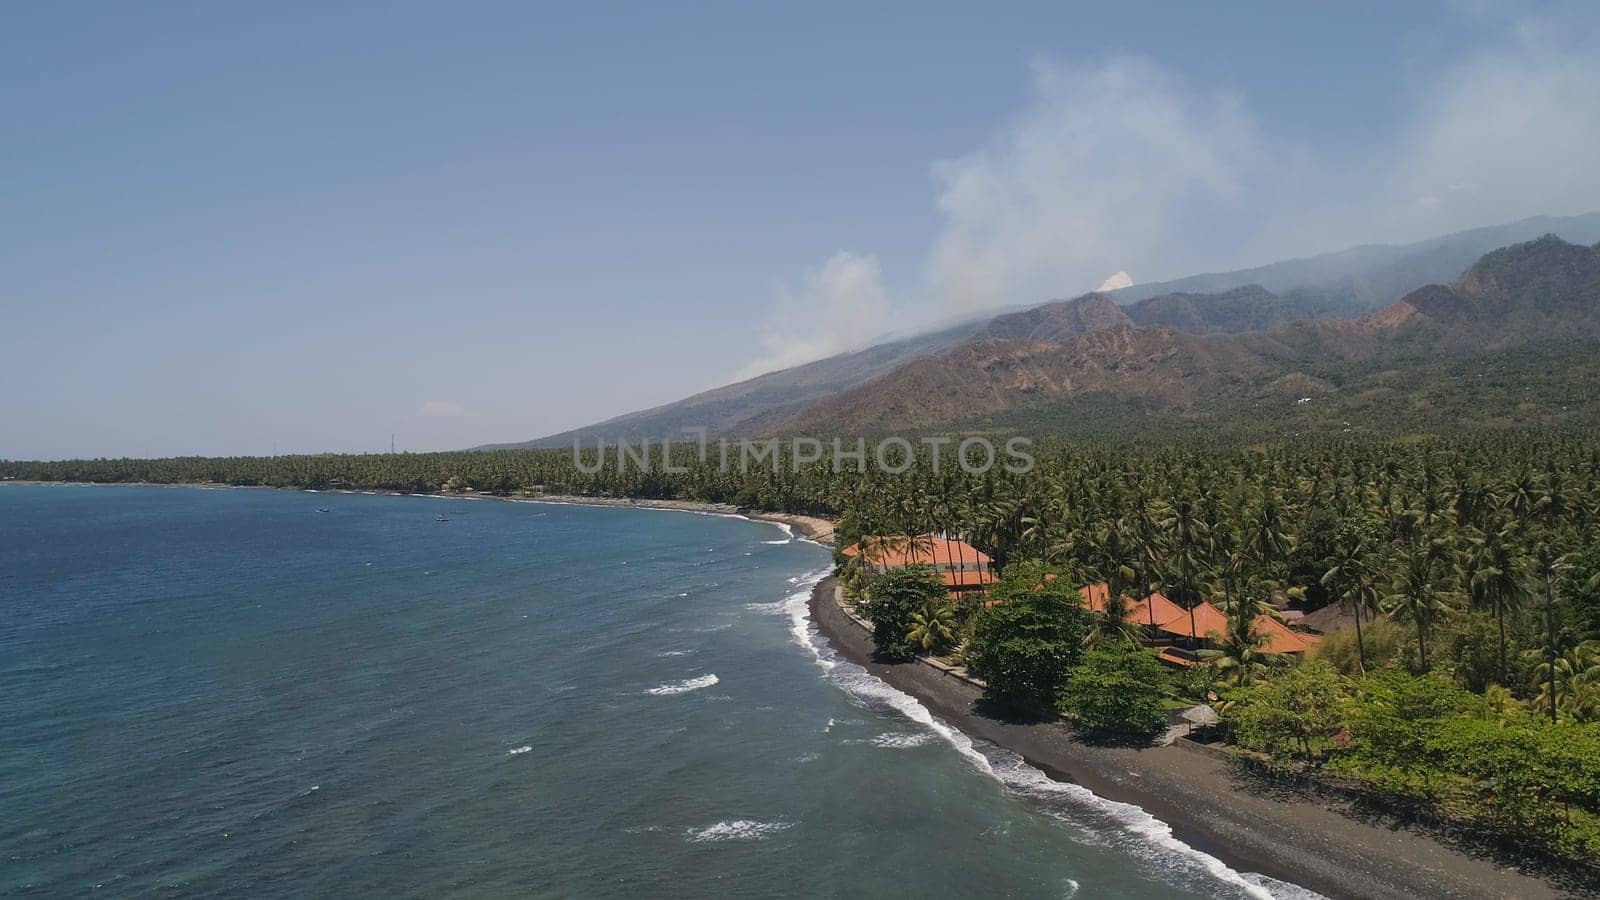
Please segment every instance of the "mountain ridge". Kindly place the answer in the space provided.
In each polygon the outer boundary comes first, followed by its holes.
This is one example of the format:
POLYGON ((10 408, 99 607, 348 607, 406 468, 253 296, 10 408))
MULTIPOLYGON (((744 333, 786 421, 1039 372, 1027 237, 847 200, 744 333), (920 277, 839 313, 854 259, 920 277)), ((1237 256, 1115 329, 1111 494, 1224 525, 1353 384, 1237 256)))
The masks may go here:
MULTIPOLYGON (((1222 273, 1211 273, 1053 301, 955 324, 932 332, 901 338, 702 392, 686 398, 530 441, 486 445, 475 449, 569 446, 576 440, 683 439, 682 428, 705 427, 713 437, 764 433, 795 419, 806 408, 922 358, 944 352, 973 335, 1059 339, 1124 326, 1163 327, 1194 334, 1247 334, 1299 323, 1362 319, 1378 314, 1394 319, 1411 315, 1393 303, 1418 288, 1453 279, 1486 252, 1557 230, 1579 245, 1600 241, 1599 212, 1563 218, 1539 217, 1447 235, 1407 245, 1364 245, 1337 252, 1222 273), (1470 258, 1446 272, 1434 275, 1471 252, 1470 258)), ((1315 340, 1347 344, 1358 343, 1353 332, 1312 328, 1302 334, 1286 334, 1288 352, 1315 340)))
POLYGON ((1161 325, 1143 328, 1124 322, 1051 340, 1006 340, 979 332, 953 347, 909 363, 767 425, 774 432, 873 432, 943 428, 964 422, 1049 417, 1047 410, 1089 397, 1181 413, 1210 404, 1267 407, 1337 396, 1367 380, 1506 350, 1525 351, 1539 344, 1600 343, 1600 248, 1568 243, 1552 235, 1488 253, 1446 285, 1424 285, 1379 311, 1355 319, 1294 321, 1264 331, 1194 333, 1161 325))

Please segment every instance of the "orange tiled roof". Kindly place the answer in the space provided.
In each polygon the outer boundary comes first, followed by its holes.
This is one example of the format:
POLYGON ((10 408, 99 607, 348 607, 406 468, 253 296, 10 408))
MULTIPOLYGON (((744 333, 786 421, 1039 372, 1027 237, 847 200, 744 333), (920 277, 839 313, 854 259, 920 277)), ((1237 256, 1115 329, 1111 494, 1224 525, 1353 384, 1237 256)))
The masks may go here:
POLYGON ((940 578, 947 587, 981 587, 993 584, 998 580, 989 569, 978 569, 959 571, 940 571, 940 578))
POLYGON ((1153 620, 1158 628, 1180 616, 1187 618, 1187 610, 1158 592, 1151 594, 1143 600, 1129 603, 1126 617, 1129 621, 1148 626, 1153 620))
MULTIPOLYGON (((1189 612, 1160 593, 1154 593, 1144 601, 1131 601, 1126 604, 1125 619, 1134 624, 1148 626, 1151 622, 1151 609, 1153 605, 1156 625, 1162 631, 1182 637, 1190 637, 1189 612)), ((1317 636, 1295 631, 1271 616, 1261 615, 1254 620, 1254 631, 1265 638, 1262 649, 1274 653, 1303 653, 1320 641, 1317 636)), ((1205 602, 1195 609, 1195 624, 1200 637, 1214 636, 1221 638, 1226 635, 1228 623, 1224 614, 1212 604, 1205 602)), ((1095 613, 1104 613, 1109 597, 1109 588, 1105 582, 1083 586, 1079 591, 1088 610, 1095 613)), ((1169 660, 1192 666, 1192 661, 1169 660)))
MULTIPOLYGON (((1130 600, 1125 603, 1124 619, 1133 624, 1147 626, 1152 625, 1152 609, 1155 626, 1159 628, 1181 617, 1183 621, 1183 634, 1187 634, 1188 620, 1188 611, 1158 592, 1150 595, 1143 600, 1130 600)), ((1109 599, 1109 586, 1101 582, 1084 586, 1079 592, 1088 610, 1094 613, 1104 613, 1109 599)), ((1197 618, 1206 614, 1197 611, 1197 618)), ((1205 634, 1203 626, 1200 631, 1205 634)))
POLYGON ((1254 620, 1253 632, 1266 638, 1261 648, 1267 652, 1289 654, 1305 652, 1321 640, 1315 636, 1294 631, 1286 625, 1271 616, 1261 615, 1254 620))
POLYGON ((1103 612, 1109 597, 1109 588, 1106 582, 1101 582, 1083 586, 1079 591, 1084 601, 1085 607, 1092 612, 1103 612))
MULTIPOLYGON (((911 565, 958 566, 974 566, 991 563, 990 557, 964 541, 920 535, 914 542, 903 536, 891 536, 879 539, 882 543, 870 546, 865 558, 871 563, 891 568, 897 568, 911 565)), ((840 551, 847 556, 855 557, 864 554, 860 543, 856 543, 840 551)))
POLYGON ((1179 612, 1163 621, 1158 616, 1157 627, 1163 632, 1184 637, 1204 638, 1213 635, 1220 637, 1226 634, 1228 624, 1226 616, 1216 607, 1207 601, 1203 601, 1191 611, 1172 604, 1179 612))

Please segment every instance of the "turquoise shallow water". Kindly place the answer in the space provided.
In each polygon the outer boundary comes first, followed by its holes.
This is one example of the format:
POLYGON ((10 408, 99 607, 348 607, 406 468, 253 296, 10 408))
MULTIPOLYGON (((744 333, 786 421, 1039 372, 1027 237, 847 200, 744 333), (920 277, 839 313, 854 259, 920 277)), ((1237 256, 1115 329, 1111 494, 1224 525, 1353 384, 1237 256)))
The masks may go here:
POLYGON ((516 896, 893 896, 1137 897, 1263 895, 1260 885, 1174 843, 1149 818, 1046 780, 994 748, 973 747, 907 698, 831 655, 809 630, 803 599, 829 554, 764 523, 680 513, 410 497, 183 488, 10 485, 0 489, 0 894, 516 896))

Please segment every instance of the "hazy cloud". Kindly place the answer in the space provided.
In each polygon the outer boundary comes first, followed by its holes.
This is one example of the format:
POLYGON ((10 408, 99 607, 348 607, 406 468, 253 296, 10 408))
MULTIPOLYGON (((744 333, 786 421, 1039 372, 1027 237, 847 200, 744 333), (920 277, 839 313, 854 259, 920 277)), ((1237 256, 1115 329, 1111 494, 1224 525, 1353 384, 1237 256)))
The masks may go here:
POLYGON ((422 404, 417 413, 418 416, 426 418, 458 418, 466 415, 466 410, 459 404, 447 401, 429 400, 422 404))
POLYGON ((1237 97, 1199 90, 1178 73, 1150 60, 1124 56, 1086 67, 1035 63, 1032 96, 1022 111, 975 153, 933 167, 944 227, 928 261, 928 294, 947 310, 1036 302, 1089 290, 1107 270, 1139 271, 1149 280, 1264 263, 1373 241, 1404 242, 1541 214, 1564 215, 1600 210, 1600 89, 1600 52, 1592 13, 1551 7, 1531 16, 1515 4, 1483 3, 1475 18, 1494 27, 1495 38, 1452 64, 1417 63, 1424 76, 1411 80, 1404 129, 1367 147, 1357 159, 1321 159, 1314 149, 1272 137, 1237 97))
POLYGON ((1392 189, 1407 196, 1433 199, 1415 210, 1415 221, 1401 223, 1404 231, 1429 233, 1541 214, 1572 214, 1600 209, 1600 56, 1591 45, 1569 49, 1543 28, 1521 27, 1506 47, 1489 51, 1449 71, 1421 97, 1411 127, 1400 137, 1390 168, 1392 189))
POLYGON ((1244 207, 1275 167, 1253 120, 1234 96, 1193 91, 1177 74, 1149 60, 1125 56, 1096 66, 1065 66, 1041 60, 1034 65, 1032 99, 1023 111, 973 154, 932 166, 945 225, 927 263, 929 288, 946 308, 973 309, 1073 295, 1090 289, 1112 270, 1151 271, 1151 254, 1160 248, 1169 254, 1182 227, 1209 210, 1225 214, 1244 207))
POLYGON ((890 303, 876 258, 843 251, 835 254, 819 268, 806 273, 799 286, 779 288, 776 305, 769 318, 761 341, 763 356, 737 373, 736 381, 854 349, 884 332, 890 321, 890 303))
POLYGON ((766 356, 745 372, 767 371, 859 346, 890 320, 904 330, 955 313, 1076 296, 1101 283, 1107 272, 1137 272, 1142 282, 1246 266, 1373 242, 1404 242, 1540 214, 1561 215, 1600 210, 1600 33, 1591 6, 1541 5, 1536 15, 1517 3, 1463 0, 1460 9, 1489 35, 1475 51, 1449 59, 1396 60, 1396 91, 1405 93, 1404 127, 1342 159, 1273 135, 1238 96, 1193 84, 1184 74, 1147 58, 1123 55, 1085 64, 1035 61, 1027 102, 972 153, 930 166, 941 227, 923 265, 920 296, 891 308, 873 258, 840 253, 782 304, 763 343, 766 356))

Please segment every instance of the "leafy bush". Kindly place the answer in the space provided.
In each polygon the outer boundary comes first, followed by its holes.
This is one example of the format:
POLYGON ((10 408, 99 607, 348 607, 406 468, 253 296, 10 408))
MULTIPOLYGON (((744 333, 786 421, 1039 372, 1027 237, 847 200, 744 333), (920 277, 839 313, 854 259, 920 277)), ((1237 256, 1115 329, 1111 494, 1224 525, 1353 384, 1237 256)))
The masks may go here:
POLYGON ((1073 665, 1078 661, 1089 621, 1078 594, 1066 578, 1049 579, 1050 570, 1036 566, 1015 566, 1003 581, 990 591, 991 604, 978 615, 966 652, 970 669, 987 683, 990 696, 1008 702, 1053 706, 1073 665))
POLYGON ((1236 694, 1225 719, 1240 745, 1272 754, 1308 758, 1321 753, 1342 724, 1340 701, 1348 691, 1346 680, 1327 663, 1314 661, 1285 670, 1272 679, 1236 694))
POLYGON ((1467 715, 1481 708, 1481 701, 1437 673, 1417 677, 1395 669, 1368 673, 1357 682, 1355 695, 1347 710, 1351 743, 1347 763, 1387 789, 1416 796, 1433 796, 1437 774, 1448 769, 1434 737, 1442 721, 1467 715))
POLYGON ((1154 652, 1112 648, 1090 650, 1067 678, 1060 700, 1062 710, 1089 731, 1128 734, 1148 734, 1162 727, 1164 716, 1161 702, 1166 675, 1154 652))
MULTIPOLYGON (((1470 691, 1481 694, 1492 684, 1502 684, 1497 625, 1493 617, 1482 612, 1459 615, 1441 636, 1441 644, 1444 649, 1444 666, 1453 676, 1457 684, 1470 691)), ((1521 646, 1512 641, 1506 661, 1505 684, 1522 684, 1528 681, 1527 667, 1522 658, 1521 646)))
POLYGON ((936 606, 945 603, 946 590, 938 574, 929 566, 914 566, 892 570, 870 579, 866 585, 866 600, 857 608, 872 623, 874 644, 879 653, 892 659, 910 659, 917 650, 908 637, 915 625, 914 617, 922 612, 931 604, 936 606))

